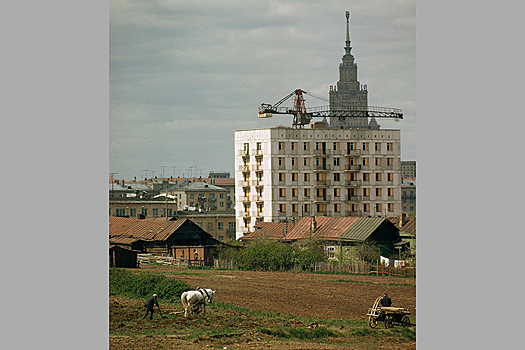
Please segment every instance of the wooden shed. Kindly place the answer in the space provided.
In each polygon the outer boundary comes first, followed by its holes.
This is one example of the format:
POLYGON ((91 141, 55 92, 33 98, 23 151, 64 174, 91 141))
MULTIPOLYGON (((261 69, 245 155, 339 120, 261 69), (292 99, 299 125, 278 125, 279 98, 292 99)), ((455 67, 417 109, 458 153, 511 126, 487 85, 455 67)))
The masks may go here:
POLYGON ((213 238, 212 236, 192 221, 186 218, 172 221, 165 221, 146 219, 136 219, 116 217, 110 217, 109 233, 110 241, 114 241, 118 238, 131 238, 139 240, 141 244, 142 253, 152 254, 156 256, 172 256, 172 247, 177 246, 214 246, 222 243, 213 238))
POLYGON ((207 246, 172 246, 172 255, 176 260, 176 264, 191 266, 213 266, 214 260, 215 246, 205 245, 207 246))
POLYGON ((109 268, 134 268, 138 267, 137 258, 138 251, 133 250, 124 248, 120 246, 114 245, 109 245, 109 268))

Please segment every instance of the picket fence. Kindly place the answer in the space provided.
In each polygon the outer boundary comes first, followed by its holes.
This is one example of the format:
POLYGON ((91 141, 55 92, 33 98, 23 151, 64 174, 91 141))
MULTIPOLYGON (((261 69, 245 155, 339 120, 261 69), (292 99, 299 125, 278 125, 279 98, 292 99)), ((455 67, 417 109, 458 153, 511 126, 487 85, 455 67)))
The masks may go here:
MULTIPOLYGON (((364 274, 382 276, 399 276, 416 277, 416 267, 391 267, 385 266, 379 263, 377 264, 371 264, 366 262, 356 261, 342 263, 333 261, 335 262, 317 262, 312 264, 311 267, 312 271, 317 272, 348 273, 364 274)), ((231 260, 224 260, 214 259, 214 267, 218 268, 237 270, 239 266, 231 260)), ((299 265, 295 265, 290 271, 300 271, 301 269, 299 265)))

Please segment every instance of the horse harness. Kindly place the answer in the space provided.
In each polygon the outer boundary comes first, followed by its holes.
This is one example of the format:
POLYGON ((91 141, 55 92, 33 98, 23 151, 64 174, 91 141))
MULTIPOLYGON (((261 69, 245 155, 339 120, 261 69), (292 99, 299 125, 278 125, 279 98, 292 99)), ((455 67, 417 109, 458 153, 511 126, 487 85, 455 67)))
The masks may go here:
POLYGON ((203 296, 207 302, 210 302, 210 297, 206 290, 202 288, 197 288, 197 289, 203 296))

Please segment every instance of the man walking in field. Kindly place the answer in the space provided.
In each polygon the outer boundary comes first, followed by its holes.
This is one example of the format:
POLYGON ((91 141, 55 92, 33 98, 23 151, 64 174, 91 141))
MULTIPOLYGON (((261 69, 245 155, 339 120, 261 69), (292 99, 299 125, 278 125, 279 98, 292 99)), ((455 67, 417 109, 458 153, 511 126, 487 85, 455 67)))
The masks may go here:
POLYGON ((154 305, 156 305, 160 312, 160 308, 157 299, 157 295, 155 294, 153 294, 153 296, 149 298, 146 302, 144 306, 145 308, 145 312, 142 318, 143 319, 145 319, 147 316, 149 312, 150 314, 150 320, 152 319, 154 311, 154 305))
POLYGON ((387 294, 385 291, 383 298, 381 300, 381 305, 385 307, 390 307, 392 303, 390 296, 389 298, 387 294))

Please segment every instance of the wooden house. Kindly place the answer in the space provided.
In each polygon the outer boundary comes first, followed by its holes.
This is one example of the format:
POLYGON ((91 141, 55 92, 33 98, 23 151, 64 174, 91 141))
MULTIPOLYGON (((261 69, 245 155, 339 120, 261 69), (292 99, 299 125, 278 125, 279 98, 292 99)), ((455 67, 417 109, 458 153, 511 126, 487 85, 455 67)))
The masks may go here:
POLYGON ((124 248, 120 246, 114 245, 109 245, 109 268, 134 268, 138 267, 137 261, 137 257, 138 251, 133 250, 124 248))
MULTIPOLYGON (((141 253, 147 253, 159 256, 171 256, 173 246, 214 246, 221 243, 189 219, 182 219, 170 221, 166 221, 151 219, 137 219, 118 217, 109 217, 109 237, 113 244, 128 237, 132 243, 133 240, 140 241, 140 247, 141 253)), ((139 243, 135 242, 136 246, 139 243)))

